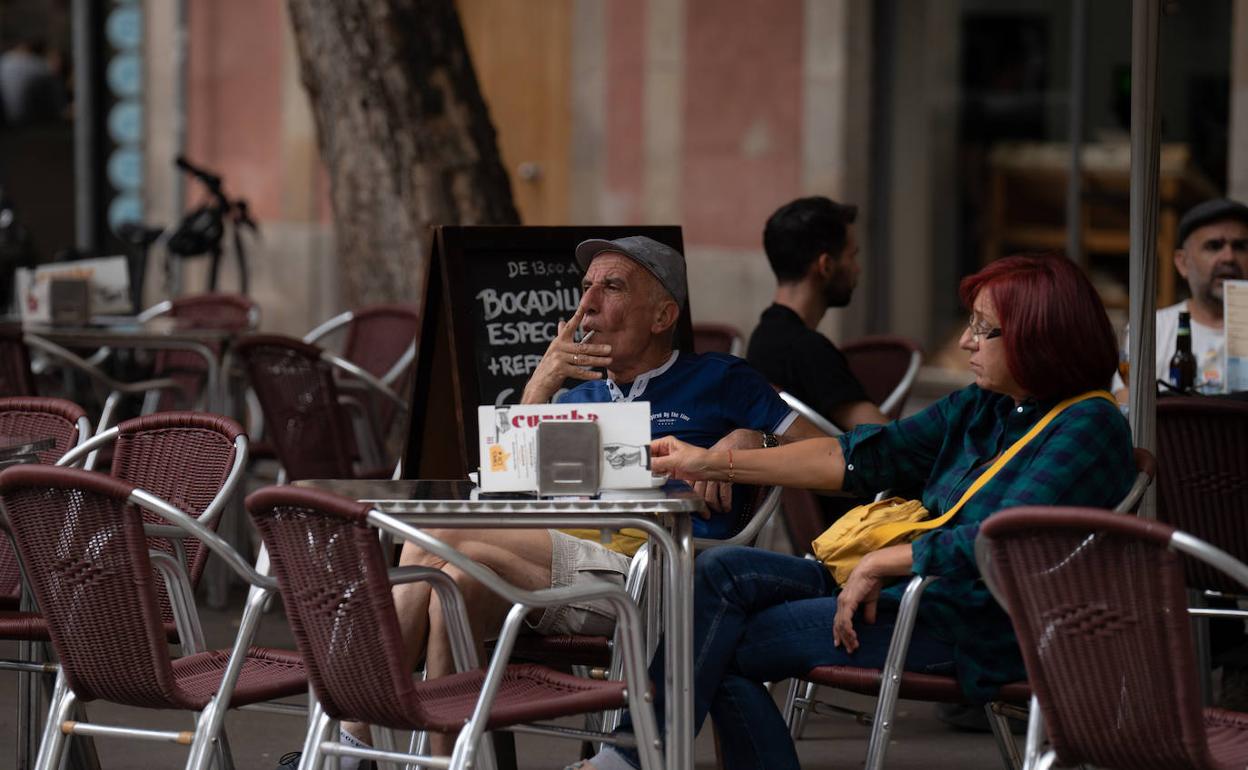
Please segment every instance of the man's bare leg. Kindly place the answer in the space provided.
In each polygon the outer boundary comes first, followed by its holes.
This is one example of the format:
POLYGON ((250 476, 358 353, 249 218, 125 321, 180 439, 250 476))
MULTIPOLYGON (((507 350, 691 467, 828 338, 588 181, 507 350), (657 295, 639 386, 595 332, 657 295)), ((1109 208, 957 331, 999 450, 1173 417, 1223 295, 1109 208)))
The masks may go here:
MULTIPOLYGON (((510 583, 527 590, 538 590, 550 587, 552 551, 548 530, 491 530, 447 529, 427 532, 492 570, 510 583)), ((428 583, 421 582, 395 586, 393 593, 405 650, 404 665, 413 670, 422 659, 426 660, 427 676, 431 678, 454 672, 454 665, 442 618, 442 608, 428 583), (435 617, 438 625, 431 631, 431 622, 435 617)), ((409 542, 404 544, 400 559, 400 566, 426 566, 447 571, 461 588, 474 637, 480 650, 481 641, 497 632, 511 605, 438 557, 409 542)), ((343 723, 344 730, 363 741, 371 743, 368 725, 359 723, 343 723)), ((435 733, 433 747, 436 752, 449 752, 454 740, 446 743, 435 733)))

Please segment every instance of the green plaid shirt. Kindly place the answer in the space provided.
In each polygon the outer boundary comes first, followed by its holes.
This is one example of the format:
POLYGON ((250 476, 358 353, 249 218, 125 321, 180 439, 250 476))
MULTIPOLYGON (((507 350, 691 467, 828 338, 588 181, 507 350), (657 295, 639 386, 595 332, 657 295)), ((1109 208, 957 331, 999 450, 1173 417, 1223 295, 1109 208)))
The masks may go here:
MULTIPOLYGON (((1131 432, 1116 406, 1098 397, 1068 407, 978 491, 951 521, 913 541, 913 573, 942 577, 926 590, 919 609, 919 623, 935 635, 953 644, 958 677, 967 696, 977 701, 989 701, 1001 684, 1026 678, 1012 624, 979 577, 973 546, 981 521, 998 510, 1019 505, 1062 505, 1112 508, 1125 496, 1135 477, 1131 432)), ((1058 402, 1028 400, 1017 406, 1012 398, 971 386, 956 392, 911 417, 885 425, 865 425, 839 438, 846 461, 845 489, 864 496, 882 489, 923 489, 921 500, 934 518, 949 509, 984 470, 1058 402)), ((884 590, 883 601, 900 601, 904 581, 884 590)))

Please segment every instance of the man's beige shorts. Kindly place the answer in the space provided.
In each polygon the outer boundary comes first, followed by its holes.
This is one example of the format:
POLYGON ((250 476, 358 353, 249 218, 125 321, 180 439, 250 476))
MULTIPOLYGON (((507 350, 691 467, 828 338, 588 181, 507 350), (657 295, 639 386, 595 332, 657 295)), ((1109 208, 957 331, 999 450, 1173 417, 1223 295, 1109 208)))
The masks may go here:
MULTIPOLYGON (((609 550, 596 542, 572 536, 557 530, 549 530, 552 548, 551 587, 555 588, 604 582, 623 588, 631 559, 626 555, 609 550)), ((615 614, 605 601, 598 600, 546 608, 534 627, 538 633, 546 635, 612 635, 615 624, 615 614)))

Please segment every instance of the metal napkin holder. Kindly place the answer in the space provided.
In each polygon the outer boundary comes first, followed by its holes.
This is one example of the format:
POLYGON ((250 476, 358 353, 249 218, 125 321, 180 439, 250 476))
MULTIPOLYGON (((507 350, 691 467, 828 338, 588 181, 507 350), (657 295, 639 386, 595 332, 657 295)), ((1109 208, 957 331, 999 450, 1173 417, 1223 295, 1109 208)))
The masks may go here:
POLYGON ((540 496, 593 495, 599 492, 601 474, 601 433, 597 423, 588 421, 563 421, 553 420, 540 423, 537 427, 537 491, 540 496))

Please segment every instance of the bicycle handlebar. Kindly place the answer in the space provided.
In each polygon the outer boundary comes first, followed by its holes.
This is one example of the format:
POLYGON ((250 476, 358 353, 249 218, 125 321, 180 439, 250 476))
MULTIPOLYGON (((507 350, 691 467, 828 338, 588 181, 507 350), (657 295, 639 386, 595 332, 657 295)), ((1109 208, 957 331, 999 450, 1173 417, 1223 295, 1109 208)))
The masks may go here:
POLYGON ((217 196, 223 197, 221 177, 195 165, 186 159, 184 156, 178 155, 175 159, 175 163, 178 168, 198 179, 217 196))

